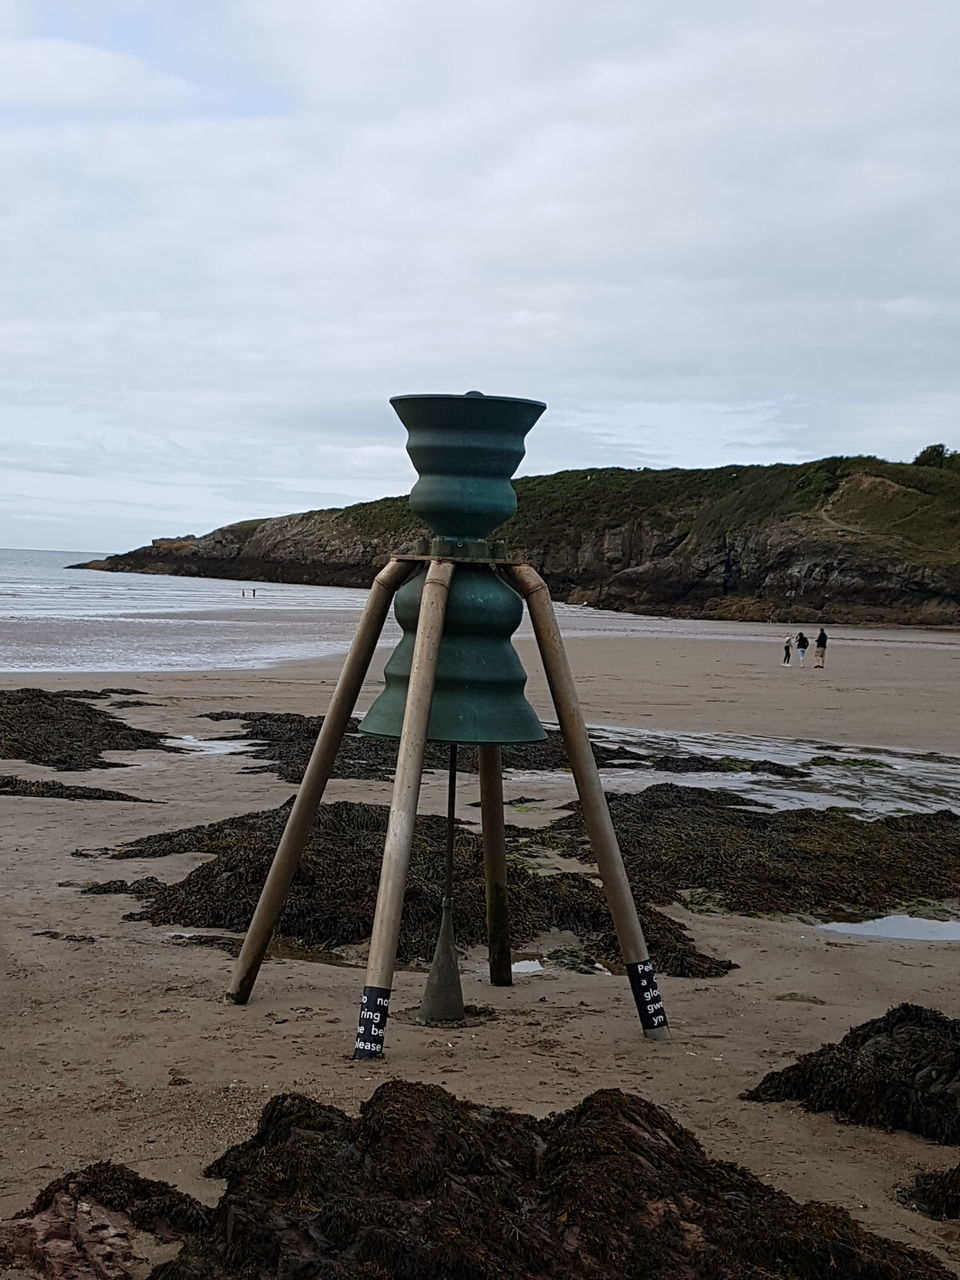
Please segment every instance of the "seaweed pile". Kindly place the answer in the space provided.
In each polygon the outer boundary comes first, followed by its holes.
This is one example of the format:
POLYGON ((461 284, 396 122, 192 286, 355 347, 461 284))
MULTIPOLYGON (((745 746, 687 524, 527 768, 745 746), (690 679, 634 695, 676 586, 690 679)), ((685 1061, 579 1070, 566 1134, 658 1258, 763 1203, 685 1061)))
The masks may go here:
MULTIPOLYGON (((216 854, 175 884, 108 882, 117 890, 148 898, 145 909, 132 918, 241 932, 246 930, 289 813, 289 804, 206 825, 140 838, 113 851, 113 858, 143 858, 195 851, 216 854)), ((385 806, 340 802, 322 804, 278 925, 278 937, 325 950, 362 943, 370 937, 389 809, 385 806)), ((602 891, 589 877, 571 872, 542 876, 518 858, 512 859, 509 890, 512 940, 517 947, 550 930, 570 930, 598 957, 611 960, 619 954, 602 891)), ((430 956, 435 941, 443 889, 445 818, 418 815, 397 955, 402 962, 430 956)), ((461 824, 457 837, 454 892, 458 943, 466 948, 486 940, 484 882, 481 838, 461 824)), ((675 976, 716 977, 733 967, 731 963, 699 953, 682 925, 646 907, 640 912, 650 949, 660 971, 675 976)))
POLYGON ((210 1226, 211 1213, 196 1200, 166 1183, 142 1177, 124 1166, 100 1161, 80 1171, 61 1176, 41 1191, 30 1208, 0 1225, 0 1265, 61 1280, 114 1280, 143 1271, 143 1261, 135 1237, 135 1231, 149 1232, 160 1242, 178 1241, 191 1233, 204 1233, 210 1226))
MULTIPOLYGON (((941 900, 960 896, 960 815, 951 811, 885 816, 868 822, 841 808, 766 810, 731 792, 661 784, 637 794, 608 794, 607 801, 635 893, 654 903, 703 902, 718 910, 747 914, 807 914, 831 920, 876 918, 919 898, 941 900)), ((590 855, 577 803, 568 815, 537 834, 541 842, 586 860, 590 855)))
POLYGON ((26 688, 14 690, 0 690, 0 759, 16 759, 61 770, 80 771, 96 768, 118 768, 124 765, 102 759, 101 752, 148 750, 178 751, 175 747, 166 745, 161 734, 132 727, 103 709, 87 705, 87 700, 104 698, 112 692, 137 692, 133 691, 50 691, 26 688))
POLYGON ((0 795, 17 796, 46 799, 86 800, 90 799, 144 803, 157 803, 154 801, 146 800, 121 792, 94 787, 70 786, 54 781, 28 780, 12 775, 0 775, 0 795))
MULTIPOLYGON (((253 759, 269 761, 273 765, 256 771, 275 772, 284 782, 300 783, 324 717, 282 713, 220 711, 198 717, 219 721, 243 719, 243 730, 238 739, 256 739, 259 745, 243 753, 253 759)), ((358 732, 359 720, 352 717, 337 758, 333 776, 369 780, 392 780, 399 743, 395 740, 371 737, 358 732)), ((547 729, 547 738, 540 742, 502 747, 503 766, 507 769, 546 771, 570 770, 560 732, 547 729)), ((450 751, 445 744, 429 742, 426 747, 424 769, 447 770, 450 751)), ((459 750, 458 767, 465 772, 477 772, 477 748, 463 745, 459 750)), ((594 754, 601 766, 620 759, 620 751, 594 742, 594 754)))
POLYGON ((56 690, 57 696, 88 700, 102 700, 112 698, 132 696, 141 696, 144 691, 123 687, 109 687, 98 690, 76 689, 56 690))
POLYGON ((827 1044, 783 1070, 769 1074, 742 1097, 757 1102, 799 1101, 806 1111, 833 1112, 836 1119, 848 1123, 906 1130, 941 1143, 960 1144, 960 1021, 948 1018, 939 1011, 904 1003, 881 1016, 851 1029, 838 1044, 827 1044))
MULTIPOLYGON (((850 1280, 940 1280, 950 1273, 931 1256, 864 1231, 843 1210, 813 1201, 802 1205, 734 1164, 709 1159, 694 1136, 664 1111, 640 1097, 615 1090, 596 1091, 568 1111, 542 1119, 460 1101, 438 1086, 394 1080, 380 1086, 362 1106, 358 1118, 299 1094, 278 1095, 267 1103, 253 1138, 229 1150, 206 1169, 207 1176, 226 1179, 227 1187, 207 1223, 187 1235, 176 1258, 154 1269, 151 1280, 259 1280, 299 1276, 328 1280, 600 1280, 619 1275, 637 1280, 821 1280, 826 1274, 850 1280)), ((126 1280, 130 1270, 116 1269, 113 1280, 126 1280)))
POLYGON ((810 776, 809 769, 764 759, 759 760, 729 756, 712 757, 695 752, 681 755, 665 754, 644 757, 642 761, 644 766, 660 772, 667 772, 679 774, 708 772, 725 773, 739 772, 769 775, 790 779, 806 778, 810 776))
POLYGON ((911 1185, 903 1190, 901 1198, 932 1218, 939 1219, 960 1219, 960 1164, 953 1168, 939 1173, 919 1173, 911 1185))
MULTIPOLYGON (((324 718, 282 713, 218 711, 198 717, 218 721, 243 720, 243 729, 237 740, 255 739, 259 744, 243 754, 272 764, 244 772, 274 772, 283 780, 299 785, 324 718)), ((700 772, 740 772, 768 774, 786 778, 803 778, 810 775, 806 769, 766 760, 753 760, 731 756, 713 757, 698 754, 645 756, 614 742, 592 741, 593 752, 599 768, 650 769, 677 773, 700 772)), ((351 718, 332 776, 370 780, 391 780, 396 767, 397 741, 369 737, 358 732, 360 720, 351 718)), ((501 749, 504 769, 545 772, 570 770, 561 735, 558 730, 546 730, 546 740, 537 743, 506 745, 501 749)), ((444 771, 448 765, 448 749, 444 744, 427 743, 424 768, 444 771)), ((477 771, 477 755, 475 747, 461 746, 457 763, 463 772, 477 771)))

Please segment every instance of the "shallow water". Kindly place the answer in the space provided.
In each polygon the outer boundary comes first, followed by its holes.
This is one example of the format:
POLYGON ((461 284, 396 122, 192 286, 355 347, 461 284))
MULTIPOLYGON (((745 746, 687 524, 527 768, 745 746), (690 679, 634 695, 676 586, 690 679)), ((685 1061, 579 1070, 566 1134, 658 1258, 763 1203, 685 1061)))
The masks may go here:
POLYGON ((221 755, 238 753, 246 751, 254 745, 254 740, 205 738, 199 738, 192 735, 184 735, 177 737, 164 739, 165 745, 184 749, 199 754, 221 755))
MULTIPOLYGON (((751 799, 778 808, 845 806, 870 816, 951 809, 960 814, 960 758, 934 752, 920 752, 899 748, 853 747, 820 741, 723 734, 670 733, 608 726, 591 726, 591 735, 599 742, 622 747, 625 757, 697 754, 716 758, 730 756, 753 760, 768 760, 809 770, 809 777, 792 779, 748 772, 703 772, 679 774, 649 769, 607 767, 600 772, 607 791, 637 792, 658 783, 732 790, 751 799), (840 763, 811 765, 811 759, 827 755, 840 763)), ((542 773, 515 773, 512 778, 534 784, 551 776, 542 773)))
POLYGON ((881 918, 857 923, 845 922, 832 922, 819 926, 824 931, 874 938, 933 941, 960 941, 960 920, 940 921, 895 914, 881 918))

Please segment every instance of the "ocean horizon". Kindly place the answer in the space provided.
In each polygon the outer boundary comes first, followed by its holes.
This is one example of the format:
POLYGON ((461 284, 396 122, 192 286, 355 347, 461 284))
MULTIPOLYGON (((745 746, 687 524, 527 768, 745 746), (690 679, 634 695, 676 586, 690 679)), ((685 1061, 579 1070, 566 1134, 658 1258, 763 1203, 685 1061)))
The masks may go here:
MULTIPOLYGON (((254 581, 71 569, 66 566, 101 557, 89 551, 0 549, 0 673, 166 671, 268 668, 286 661, 323 657, 347 651, 367 590, 254 581)), ((763 642, 780 649, 787 625, 648 616, 558 604, 556 614, 567 637, 680 637, 710 641, 763 642)), ((830 630, 835 642, 920 646, 959 646, 958 632, 909 628, 837 627, 830 630)), ((384 629, 382 643, 395 644, 401 634, 391 615, 384 629)), ((531 634, 526 617, 518 634, 531 634)))
POLYGON ((101 557, 88 551, 0 549, 0 672, 103 672, 267 667, 288 660, 328 655, 346 649, 367 593, 361 590, 216 579, 70 569, 66 566, 101 557))

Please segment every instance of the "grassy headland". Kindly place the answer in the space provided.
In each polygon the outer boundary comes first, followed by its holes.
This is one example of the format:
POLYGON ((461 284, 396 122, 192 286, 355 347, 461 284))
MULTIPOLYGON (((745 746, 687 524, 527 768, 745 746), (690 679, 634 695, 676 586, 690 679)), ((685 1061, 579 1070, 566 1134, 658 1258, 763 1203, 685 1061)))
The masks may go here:
MULTIPOLYGON (((810 620, 960 624, 960 470, 894 462, 871 457, 833 457, 807 463, 696 469, 586 469, 517 479, 518 512, 499 532, 511 551, 535 564, 558 598, 631 611, 677 615, 769 619, 792 618, 799 610, 810 620)), ((160 538, 147 547, 83 567, 363 587, 391 552, 406 551, 423 529, 402 496, 346 507, 240 522, 200 537, 160 538)))

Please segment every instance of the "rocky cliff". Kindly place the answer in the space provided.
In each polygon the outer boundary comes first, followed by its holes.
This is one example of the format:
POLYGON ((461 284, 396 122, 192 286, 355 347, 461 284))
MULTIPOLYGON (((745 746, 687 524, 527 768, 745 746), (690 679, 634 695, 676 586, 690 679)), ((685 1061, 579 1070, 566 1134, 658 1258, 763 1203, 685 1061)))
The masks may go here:
MULTIPOLYGON (((557 599, 628 611, 684 616, 815 622, 869 621, 960 625, 960 472, 868 458, 830 458, 805 464, 691 470, 611 469, 566 472, 517 480, 519 513, 499 531, 510 549, 539 568, 557 599)), ((421 532, 403 497, 230 525, 200 537, 158 538, 149 546, 76 567, 325 585, 364 587, 391 552, 408 550, 421 532)))

